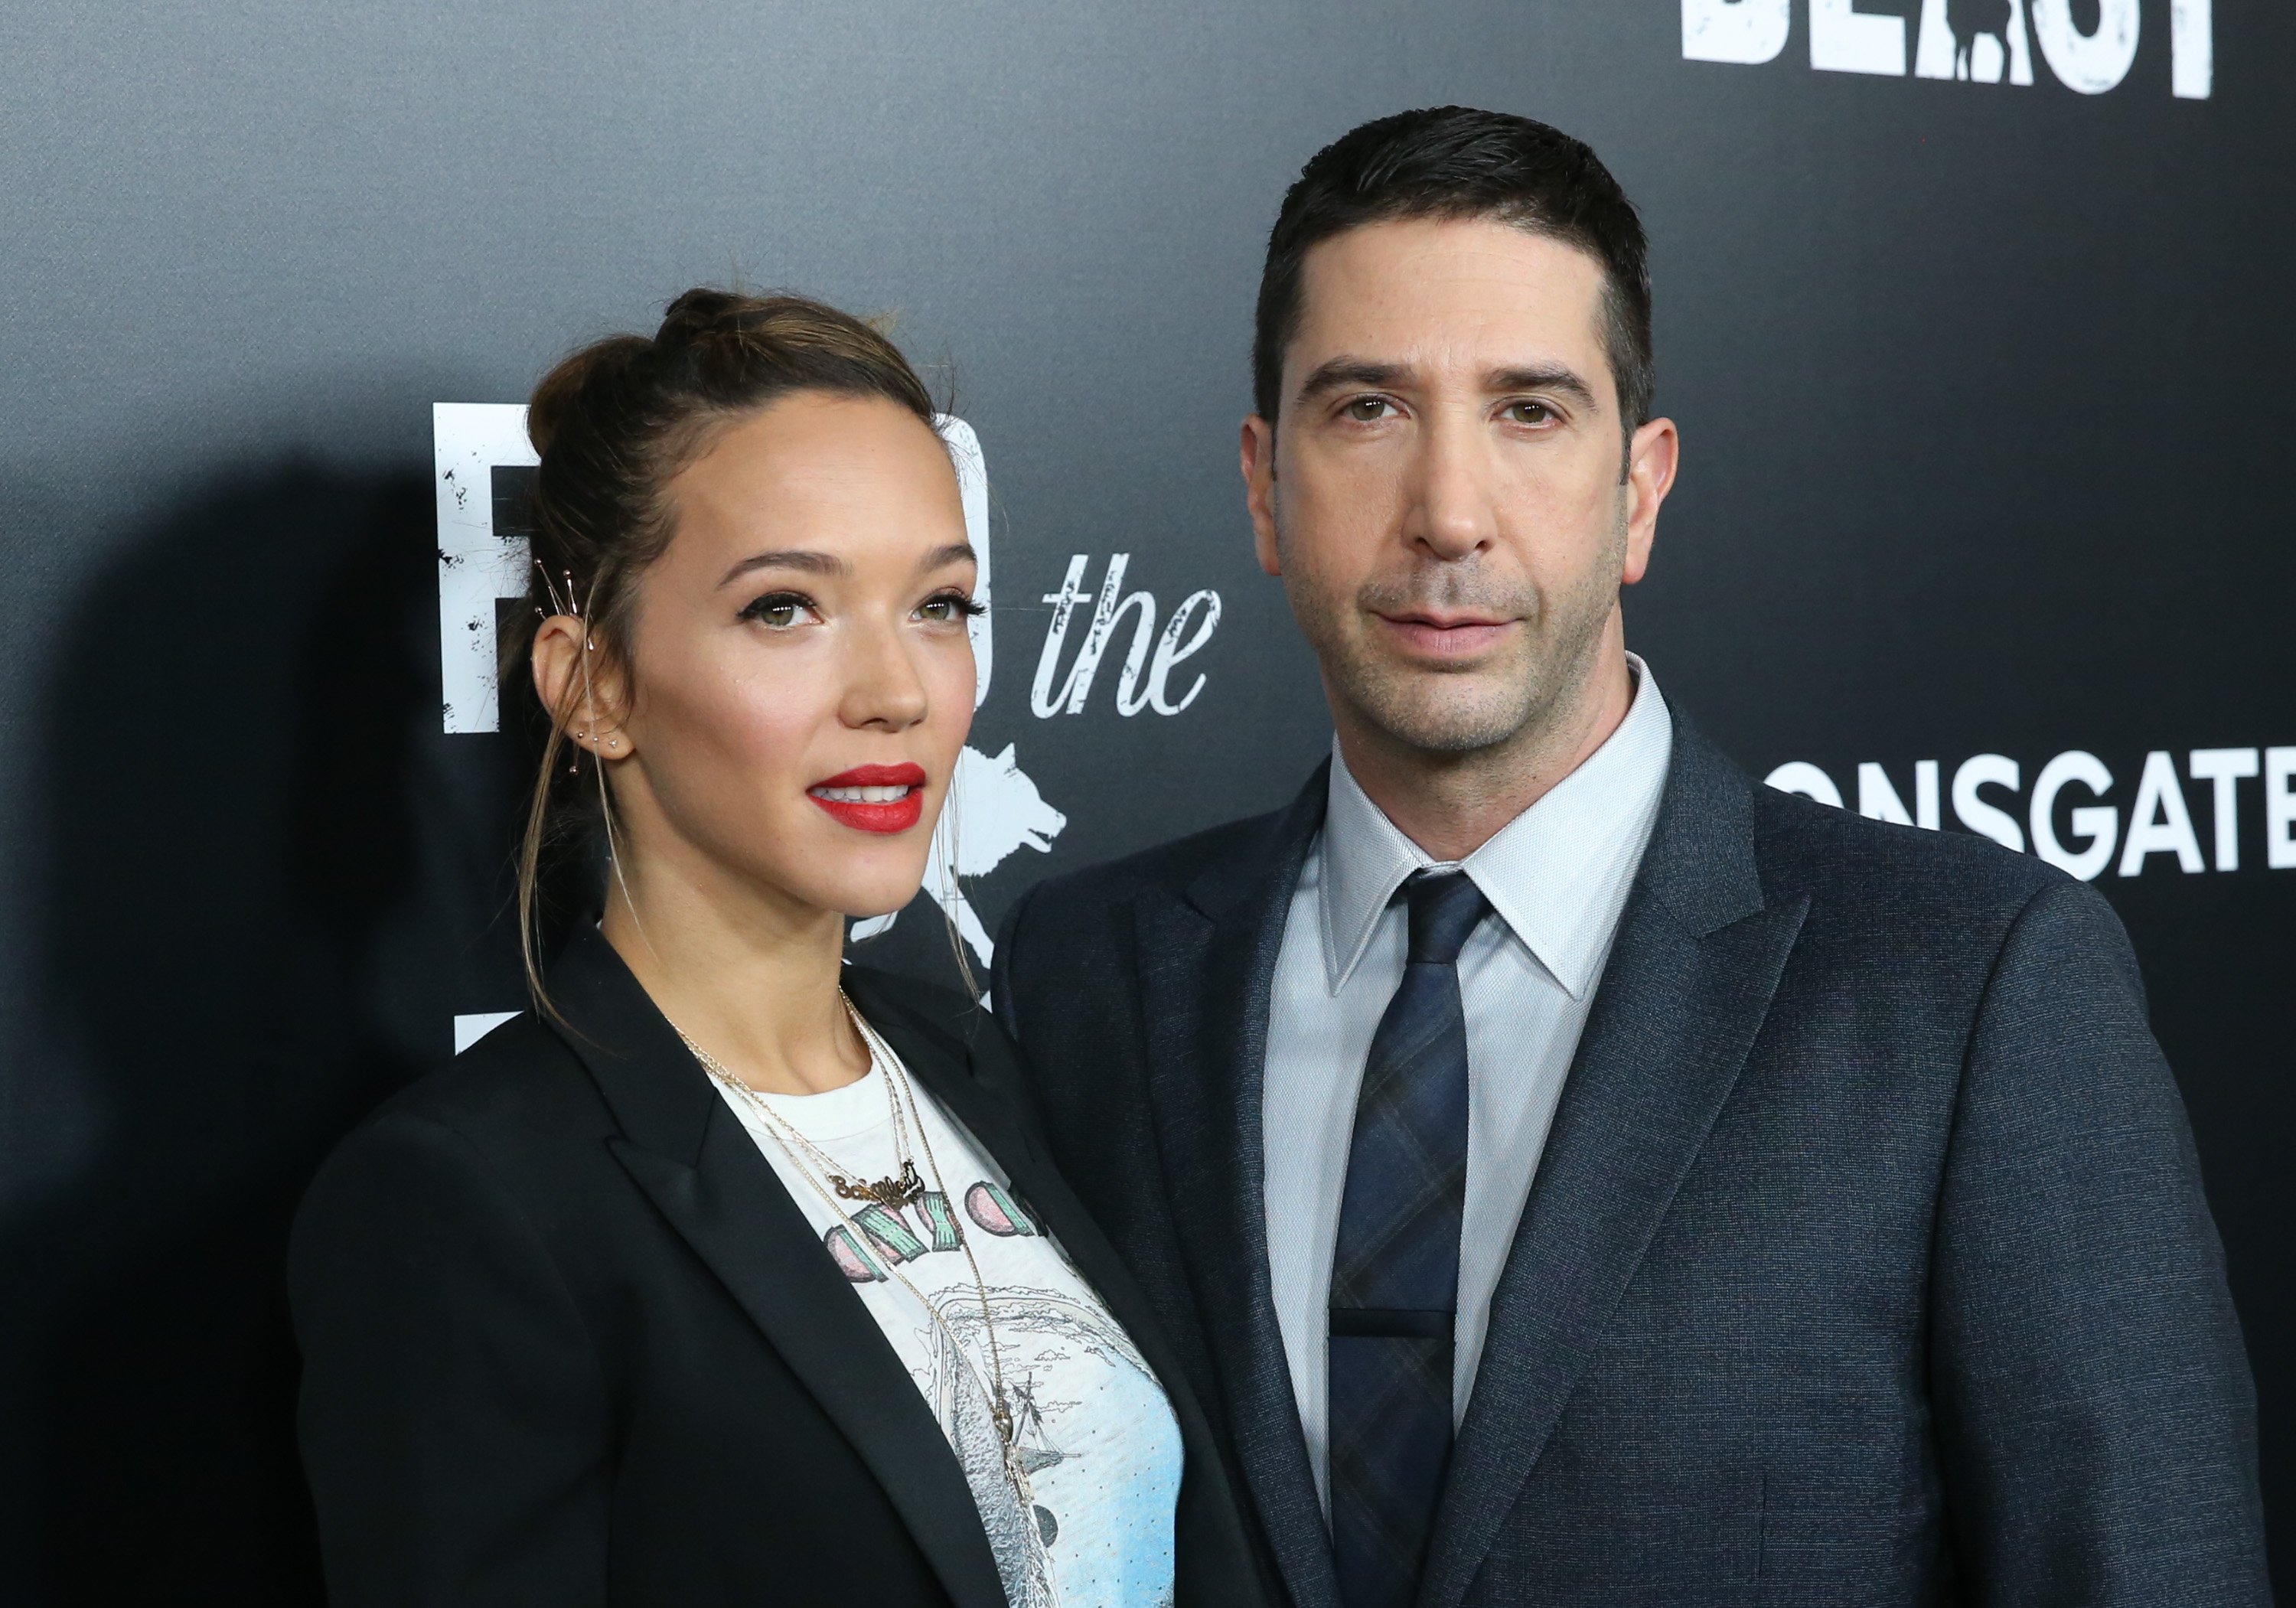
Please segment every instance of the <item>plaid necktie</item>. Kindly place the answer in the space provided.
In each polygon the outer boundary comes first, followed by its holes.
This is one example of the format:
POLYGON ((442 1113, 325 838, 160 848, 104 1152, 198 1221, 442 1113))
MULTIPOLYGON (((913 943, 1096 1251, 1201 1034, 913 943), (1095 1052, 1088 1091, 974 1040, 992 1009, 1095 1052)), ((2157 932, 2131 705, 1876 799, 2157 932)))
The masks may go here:
POLYGON ((1407 884, 1409 948, 1403 977, 1372 1039, 1357 1106, 1340 1219, 1329 1311, 1329 1461, 1332 1531, 1341 1597, 1347 1608, 1406 1608, 1416 1587, 1452 1443, 1453 1350, 1468 1136, 1468 1044, 1456 962, 1488 906, 1464 873, 1419 874, 1407 884))

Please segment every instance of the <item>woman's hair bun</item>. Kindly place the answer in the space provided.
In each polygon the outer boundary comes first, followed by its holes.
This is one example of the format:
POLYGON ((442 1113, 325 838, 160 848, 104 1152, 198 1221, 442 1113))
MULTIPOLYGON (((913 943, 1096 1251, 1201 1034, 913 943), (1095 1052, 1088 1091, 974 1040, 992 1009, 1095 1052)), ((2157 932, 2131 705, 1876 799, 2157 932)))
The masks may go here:
POLYGON ((711 288, 696 288, 685 291, 670 303, 654 338, 656 345, 666 349, 687 347, 716 338, 745 334, 758 320, 758 314, 771 312, 775 300, 711 288))
POLYGON ((570 355, 554 367, 539 382, 529 398, 527 423, 528 436, 537 455, 547 452, 566 421, 578 412, 595 409, 587 398, 594 388, 617 382, 650 351, 652 343, 639 335, 625 334, 602 340, 570 355))

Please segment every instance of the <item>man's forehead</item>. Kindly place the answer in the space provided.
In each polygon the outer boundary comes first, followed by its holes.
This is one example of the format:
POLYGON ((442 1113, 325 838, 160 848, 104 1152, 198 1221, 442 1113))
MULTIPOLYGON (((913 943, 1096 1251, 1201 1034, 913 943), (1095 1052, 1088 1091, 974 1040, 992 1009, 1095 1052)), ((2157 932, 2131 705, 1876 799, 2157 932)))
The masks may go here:
POLYGON ((1307 349, 1359 345, 1368 337, 1465 348, 1529 338, 1576 347, 1596 344, 1603 270, 1591 255, 1574 245, 1498 219, 1398 219, 1362 226, 1315 245, 1303 262, 1301 317, 1290 357, 1308 357, 1307 349))

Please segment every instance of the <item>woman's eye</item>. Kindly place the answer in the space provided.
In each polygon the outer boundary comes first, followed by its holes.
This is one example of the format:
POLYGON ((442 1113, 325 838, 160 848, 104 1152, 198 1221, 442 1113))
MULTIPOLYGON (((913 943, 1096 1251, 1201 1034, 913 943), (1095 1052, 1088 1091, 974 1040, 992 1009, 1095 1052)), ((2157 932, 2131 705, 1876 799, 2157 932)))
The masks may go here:
POLYGON ((930 623, 957 623, 985 612, 984 607, 963 593, 948 592, 931 597, 919 606, 918 616, 930 623))
POLYGON ((1536 426, 1550 422, 1554 416, 1552 409, 1542 401, 1518 401, 1509 405, 1506 411, 1511 422, 1520 424, 1536 426))
POLYGON ((1352 399, 1345 405, 1343 412, 1348 418, 1354 422, 1367 423, 1376 422, 1386 415, 1392 406, 1387 398, 1381 397, 1362 397, 1352 399))
POLYGON ((773 630, 784 630, 803 623, 804 616, 813 608, 810 601, 800 595, 791 593, 773 593, 758 597, 743 610, 740 619, 755 621, 773 630))

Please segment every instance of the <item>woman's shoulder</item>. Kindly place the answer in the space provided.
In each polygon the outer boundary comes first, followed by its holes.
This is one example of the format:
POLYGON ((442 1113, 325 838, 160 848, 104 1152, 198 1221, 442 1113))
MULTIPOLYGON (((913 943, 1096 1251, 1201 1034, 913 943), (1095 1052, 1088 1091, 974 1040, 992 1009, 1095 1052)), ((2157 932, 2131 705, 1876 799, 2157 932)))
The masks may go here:
POLYGON ((370 1121, 397 1115, 445 1124, 476 1137, 495 1130, 527 1131, 556 1113, 585 1117, 604 1115, 604 1107, 581 1061, 560 1033, 527 1010, 502 1023, 455 1056, 419 1077, 377 1108, 370 1121))
POLYGON ((599 1141, 618 1130, 582 1062, 557 1032, 528 1011, 504 1023, 461 1054, 416 1079, 377 1106, 337 1144, 322 1172, 390 1175, 413 1167, 424 1170, 459 1165, 506 1177, 547 1165, 553 1155, 603 1153, 599 1141))
POLYGON ((288 1284, 304 1344, 365 1343, 354 1338, 371 1327, 385 1332, 408 1312, 460 1315, 565 1310, 569 1277, 612 1213, 614 1161, 604 1143, 613 1126, 579 1061, 551 1029, 523 1015, 382 1103, 334 1147, 303 1193, 287 1249, 288 1284))
POLYGON ((334 1146, 303 1193, 289 1250, 290 1283, 308 1302, 349 1278, 399 1285, 483 1268, 495 1284, 537 1255, 552 1265, 578 1255, 625 1189, 608 1142, 619 1131, 586 1066, 555 1030, 525 1013, 384 1101, 334 1146))

